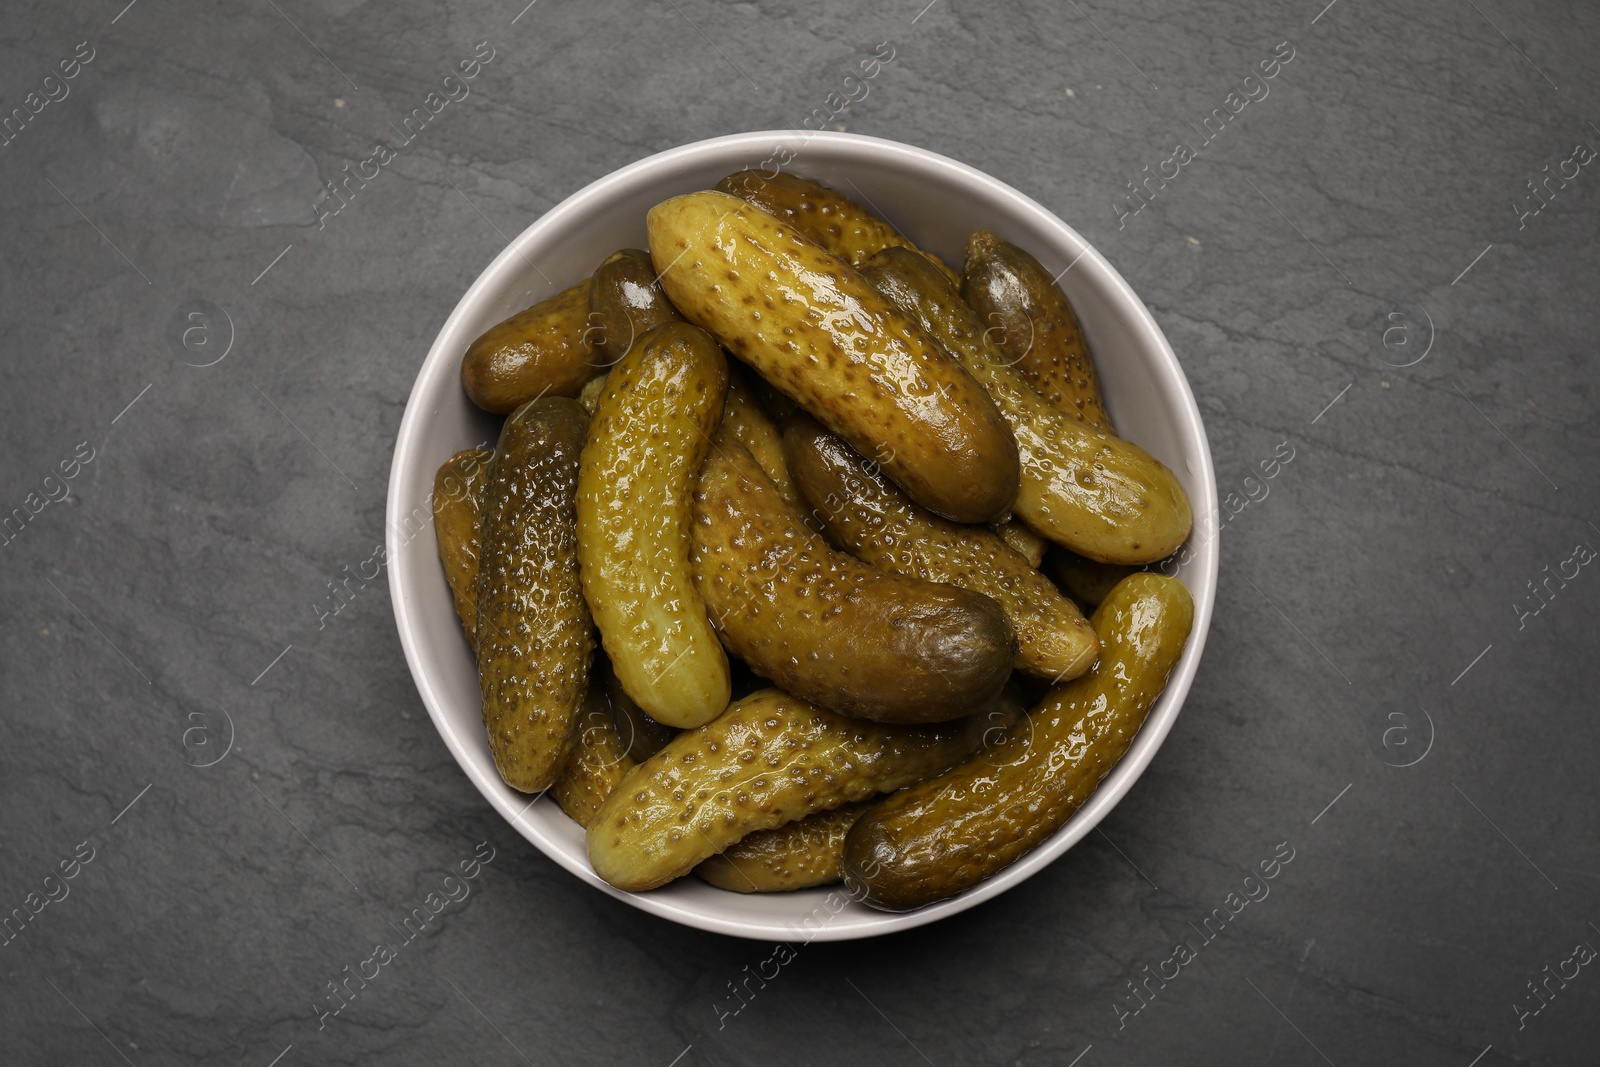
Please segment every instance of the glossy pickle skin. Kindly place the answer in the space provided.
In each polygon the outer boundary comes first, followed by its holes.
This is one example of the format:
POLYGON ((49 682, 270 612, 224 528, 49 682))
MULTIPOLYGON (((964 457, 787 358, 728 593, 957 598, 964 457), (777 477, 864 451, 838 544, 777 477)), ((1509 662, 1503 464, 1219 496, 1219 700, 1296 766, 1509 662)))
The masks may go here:
POLYGON ((959 277, 936 256, 916 247, 891 225, 862 206, 820 182, 782 172, 771 174, 758 170, 746 170, 729 175, 718 183, 715 190, 739 197, 794 227, 816 244, 858 268, 874 254, 887 247, 904 247, 924 256, 953 282, 959 284, 959 277))
POLYGON ((844 879, 855 895, 881 910, 909 911, 964 891, 1006 867, 1046 840, 1075 813, 1127 750, 1181 654, 1193 623, 1193 601, 1179 581, 1143 571, 1118 584, 1092 619, 1102 645, 1101 657, 1087 675, 1052 688, 1041 703, 990 749, 949 772, 902 791, 876 804, 853 826, 845 841, 844 879))
POLYGON ((1010 675, 1017 638, 1000 606, 988 596, 879 569, 832 548, 787 505, 747 451, 722 429, 702 468, 696 497, 691 564, 697 587, 727 648, 760 675, 800 697, 852 715, 884 722, 932 722, 963 716, 999 692, 1010 675))
POLYGON ((592 677, 590 687, 577 716, 576 735, 572 750, 551 791, 562 811, 581 827, 587 829, 595 813, 637 763, 630 755, 613 716, 605 690, 598 677, 592 677))
POLYGON ((1135 444, 1097 430, 1052 408, 1033 390, 989 339, 978 317, 945 280, 919 257, 899 249, 888 249, 874 257, 863 272, 868 281, 981 382, 1011 425, 1021 458, 1020 487, 1015 506, 1017 515, 1037 532, 1089 558, 1111 563, 1142 564, 1166 558, 1185 541, 1193 523, 1188 496, 1172 471, 1135 444))
POLYGON ((843 441, 808 418, 791 423, 785 433, 786 458, 799 488, 832 541, 865 562, 928 581, 945 583, 989 596, 1001 605, 1019 638, 1016 669, 1061 682, 1085 673, 1099 651, 1095 634, 1079 610, 1043 575, 987 528, 951 523, 917 506, 843 441))
POLYGON ((523 405, 505 421, 489 471, 481 536, 477 590, 477 656, 483 700, 483 716, 496 765, 507 785, 534 794, 554 783, 574 739, 577 713, 586 693, 594 643, 592 622, 580 585, 575 506, 579 459, 587 428, 588 417, 574 399, 547 397, 523 405))
POLYGON ((704 860, 751 833, 772 828, 937 775, 977 751, 983 740, 983 717, 922 726, 886 726, 845 717, 773 688, 743 698, 710 724, 682 734, 628 775, 595 815, 586 836, 591 866, 609 884, 627 891, 648 891, 687 873, 704 860))
MULTIPOLYGON (((814 814, 772 829, 752 832, 695 867, 694 874, 715 887, 743 893, 760 893, 788 891, 841 881, 844 840, 850 827, 873 802, 869 800, 814 814)), ((1025 712, 1022 694, 1014 684, 1008 684, 1001 694, 971 715, 969 728, 980 736, 980 747, 998 740, 1025 712)))
POLYGON ((588 292, 589 310, 587 339, 597 368, 609 367, 621 359, 638 340, 655 327, 683 319, 660 288, 648 252, 631 248, 618 251, 603 261, 590 279, 588 292))
POLYGON ((694 874, 717 888, 743 893, 783 892, 839 882, 844 842, 848 830, 871 803, 859 802, 823 812, 771 829, 754 832, 695 866, 694 874))
POLYGON ((461 371, 464 388, 472 401, 489 412, 505 414, 540 396, 571 396, 600 371, 586 338, 589 311, 588 278, 494 325, 471 343, 464 356, 461 371))
POLYGON ((476 584, 479 565, 479 535, 489 463, 493 454, 489 449, 467 449, 456 453, 436 471, 431 499, 436 539, 441 560, 457 612, 470 645, 476 643, 476 584))
POLYGON ((1101 396, 1098 373, 1077 315, 1052 275, 1030 253, 982 229, 969 237, 960 293, 986 327, 998 327, 996 340, 1011 362, 1053 408, 1107 434, 1115 432, 1101 396))
POLYGON ((653 207, 647 217, 652 257, 668 295, 686 318, 705 328, 780 391, 876 462, 920 504, 955 522, 999 521, 1009 516, 1017 489, 1017 452, 1011 431, 981 386, 967 372, 870 287, 854 269, 773 216, 737 198, 709 190, 675 197, 653 207))
POLYGON ((691 575, 689 560, 696 477, 722 413, 729 373, 721 349, 703 330, 682 322, 671 322, 647 332, 607 374, 582 454, 577 493, 577 536, 583 589, 611 665, 624 690, 651 717, 670 726, 689 729, 721 715, 730 700, 729 664, 691 575))
POLYGON ((746 379, 746 375, 737 364, 729 367, 729 387, 723 411, 723 423, 735 439, 747 449, 774 485, 785 502, 798 509, 804 509, 804 504, 791 479, 784 456, 783 435, 761 405, 746 379))
POLYGON ((1103 563, 1088 559, 1057 545, 1048 554, 1046 564, 1061 588, 1085 610, 1093 610, 1123 578, 1141 568, 1103 563))

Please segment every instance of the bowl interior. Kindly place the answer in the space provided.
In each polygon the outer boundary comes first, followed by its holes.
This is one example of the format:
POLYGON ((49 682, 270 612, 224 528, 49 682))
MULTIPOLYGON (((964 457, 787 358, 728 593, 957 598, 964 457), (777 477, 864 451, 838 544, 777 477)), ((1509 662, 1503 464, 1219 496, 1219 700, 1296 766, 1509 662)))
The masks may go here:
POLYGON ((425 360, 404 414, 391 475, 387 513, 391 591, 402 644, 421 695, 441 735, 474 784, 516 829, 548 856, 591 885, 653 913, 703 929, 752 938, 793 941, 848 939, 921 925, 986 900, 1028 877, 1081 839, 1125 794, 1153 756, 1179 711, 1204 645, 1214 598, 1218 547, 1203 532, 1217 503, 1210 455, 1199 413, 1177 361, 1149 313, 1116 272, 1073 229, 1009 186, 955 161, 902 144, 850 134, 781 131, 727 136, 674 149, 627 166, 566 199, 518 236, 475 281, 446 322, 425 360), (437 552, 429 502, 434 472, 455 450, 494 443, 500 418, 481 412, 466 398, 459 381, 459 360, 468 343, 490 325, 589 275, 603 258, 620 247, 645 247, 644 215, 652 205, 672 195, 709 187, 732 170, 761 166, 780 145, 795 153, 785 170, 823 181, 879 211, 911 239, 959 268, 967 234, 984 227, 1027 248, 1060 278, 1080 317, 1100 370, 1106 402, 1121 433, 1173 468, 1190 495, 1197 521, 1192 558, 1178 573, 1197 601, 1195 629, 1187 650, 1128 754, 1074 818, 1042 847, 966 894, 902 916, 878 912, 847 899, 841 886, 765 896, 719 891, 690 876, 649 894, 624 894, 601 881, 588 866, 583 833, 549 798, 531 798, 506 787, 495 770, 483 729, 476 666, 457 620, 437 552))

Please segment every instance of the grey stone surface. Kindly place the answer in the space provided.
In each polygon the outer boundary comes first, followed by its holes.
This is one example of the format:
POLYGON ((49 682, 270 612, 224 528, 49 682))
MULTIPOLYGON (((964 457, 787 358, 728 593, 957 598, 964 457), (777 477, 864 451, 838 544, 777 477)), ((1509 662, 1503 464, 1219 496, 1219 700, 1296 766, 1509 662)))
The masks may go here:
POLYGON ((1595 493, 1596 166, 1584 165, 1536 216, 1527 183, 1599 139, 1595 56, 1600 13, 1577 3, 1153 3, 594 3, 186 3, 11 4, 0 27, 0 112, 22 106, 83 40, 94 56, 1 150, 0 509, 35 506, 67 486, 1 548, 0 913, 24 907, 62 860, 76 875, 0 951, 0 1062, 21 1064, 856 1063, 1578 1064, 1596 1062, 1600 969, 1584 965, 1540 1010, 1526 984, 1600 939, 1595 626, 1600 572, 1587 565, 1534 615, 1528 585, 1600 538, 1595 493), (391 446, 416 367, 458 295, 508 238, 581 185, 643 155, 717 133, 798 125, 881 40, 897 55, 834 126, 914 142, 985 169, 1037 198, 1093 240, 1144 297, 1179 353, 1204 411, 1225 495, 1286 440, 1295 458, 1224 530, 1217 621, 1185 714, 1136 790, 1086 843, 1013 893, 936 926, 866 943, 805 946, 734 1016, 728 988, 774 949, 668 925, 582 887, 490 812, 445 751, 411 686, 381 582, 318 629, 328 584, 378 545, 391 446), (481 77, 320 231, 311 206, 321 181, 361 159, 482 40, 496 50, 481 77), (339 1017, 320 1029, 313 1001, 483 841, 493 862, 339 1017), (1155 168, 1284 40, 1295 58, 1147 208, 1117 224, 1124 184, 1155 168), (1295 854, 1270 889, 1118 1028, 1128 982, 1157 967, 1283 841, 1295 854), (213 321, 210 348, 181 349, 171 324, 205 300, 226 312, 234 340, 218 363, 228 325, 213 321))

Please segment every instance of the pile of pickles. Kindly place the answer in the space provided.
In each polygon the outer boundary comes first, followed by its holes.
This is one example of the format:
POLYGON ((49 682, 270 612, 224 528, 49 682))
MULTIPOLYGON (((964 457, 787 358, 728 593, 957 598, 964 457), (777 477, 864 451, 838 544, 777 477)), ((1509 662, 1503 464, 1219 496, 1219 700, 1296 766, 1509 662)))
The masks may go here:
POLYGON ((960 274, 837 191, 798 176, 745 171, 648 211, 648 250, 621 249, 585 280, 487 330, 464 353, 462 383, 476 405, 506 416, 495 449, 461 452, 439 469, 433 501, 442 564, 480 671, 483 719, 499 774, 518 791, 552 796, 585 831, 593 870, 618 889, 644 892, 690 873, 731 892, 783 891, 844 881, 854 897, 883 910, 906 911, 964 891, 1022 857, 1067 821, 1126 752, 1189 638, 1194 606, 1183 584, 1143 568, 1175 551, 1191 532, 1191 505, 1173 472, 1113 429, 1080 324, 1064 293, 1032 254, 984 230, 971 235, 960 274))

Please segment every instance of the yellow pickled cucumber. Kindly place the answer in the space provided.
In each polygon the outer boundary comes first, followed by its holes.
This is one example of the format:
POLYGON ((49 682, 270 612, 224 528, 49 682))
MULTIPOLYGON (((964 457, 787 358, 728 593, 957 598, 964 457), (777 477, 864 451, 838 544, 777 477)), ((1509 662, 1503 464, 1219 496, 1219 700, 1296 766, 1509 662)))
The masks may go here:
POLYGON ((702 329, 675 321, 651 330, 608 372, 583 451, 577 497, 578 548, 584 592, 612 667, 624 690, 648 715, 672 727, 689 728, 708 722, 726 708, 730 698, 729 664, 691 575, 688 561, 696 477, 722 413, 728 370, 720 347, 702 329))
POLYGON ((701 326, 777 388, 874 461, 918 503, 954 521, 983 522, 1007 519, 1017 492, 1017 444, 993 403, 972 376, 870 287, 853 268, 773 216, 737 198, 707 190, 675 197, 653 207, 647 217, 651 254, 666 292, 685 318, 701 326))
POLYGON ((773 688, 744 697, 711 723, 682 734, 628 775, 596 814, 587 832, 589 858, 596 873, 612 885, 631 892, 652 889, 687 873, 701 862, 747 835, 910 784, 939 773, 977 751, 983 740, 985 717, 921 726, 887 726, 845 717, 773 688))

